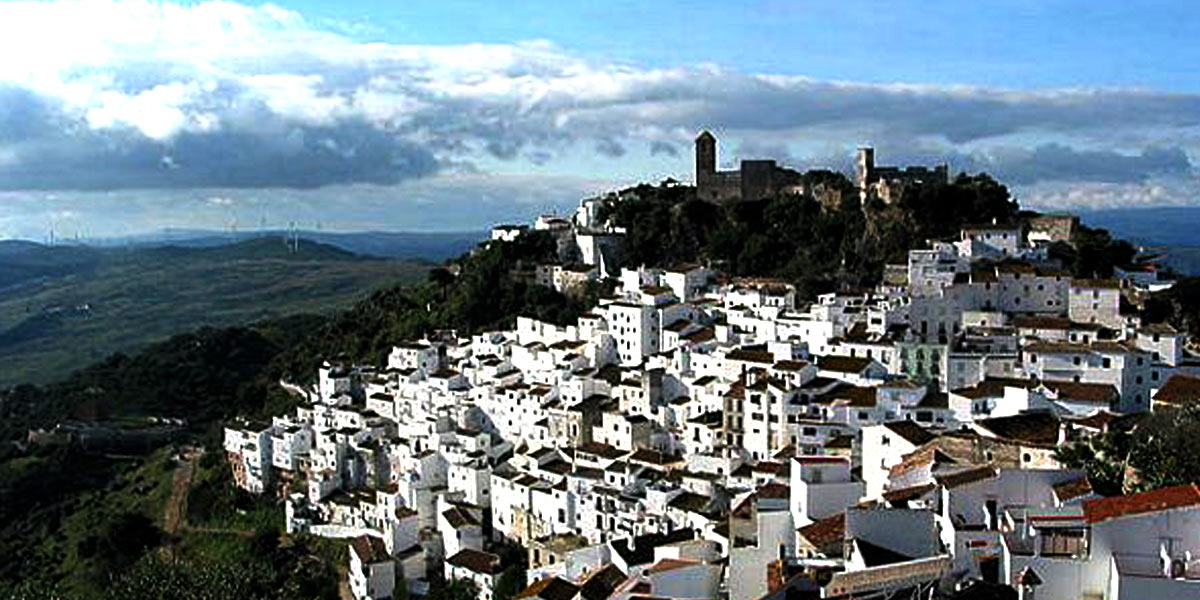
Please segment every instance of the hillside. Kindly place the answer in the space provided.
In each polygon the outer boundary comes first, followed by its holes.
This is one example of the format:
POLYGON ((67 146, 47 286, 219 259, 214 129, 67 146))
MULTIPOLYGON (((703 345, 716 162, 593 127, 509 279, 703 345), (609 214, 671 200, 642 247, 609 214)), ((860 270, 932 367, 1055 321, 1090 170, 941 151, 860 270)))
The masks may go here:
MULTIPOLYGON (((375 291, 336 315, 304 315, 258 322, 249 327, 205 328, 147 346, 138 353, 113 355, 46 386, 21 385, 0 394, 0 558, 0 597, 169 598, 267 598, 280 597, 314 598, 337 597, 336 591, 322 587, 336 580, 330 566, 344 563, 345 544, 299 536, 280 542, 281 508, 268 500, 252 499, 234 488, 219 449, 220 425, 235 416, 263 417, 283 411, 297 402, 276 384, 281 376, 310 375, 319 357, 340 355, 375 360, 396 340, 418 335, 432 327, 452 326, 464 331, 508 325, 519 311, 568 322, 584 308, 552 290, 509 278, 509 270, 520 261, 546 260, 553 252, 552 238, 540 233, 459 259, 463 274, 443 288, 432 282, 375 291), (29 429, 49 428, 66 419, 140 424, 153 415, 186 419, 188 440, 207 449, 186 502, 187 519, 205 526, 168 534, 166 489, 178 469, 167 448, 139 455, 87 452, 75 444, 21 445, 29 429), (150 549, 169 546, 178 562, 162 563, 150 549), (313 554, 321 557, 315 568, 290 569, 313 554)), ((386 261, 356 261, 362 264, 393 264, 386 261)))
POLYGON ((1107 229, 1118 237, 1126 239, 1136 244, 1160 248, 1166 252, 1168 265, 1185 275, 1200 275, 1200 232, 1195 225, 1200 219, 1200 206, 1172 206, 1164 207, 1128 208, 1080 211, 1081 220, 1084 224, 1107 229))
POLYGON ((226 327, 298 313, 326 313, 345 308, 372 290, 406 284, 424 277, 426 266, 414 262, 368 258, 328 245, 302 240, 293 254, 281 238, 258 238, 208 248, 173 246, 134 248, 49 247, 21 242, 0 245, 5 257, 0 273, 7 285, 0 297, 0 358, 7 367, 0 371, 0 387, 21 383, 40 383, 60 379, 79 366, 97 361, 114 352, 134 352, 148 343, 201 326, 226 327))
MULTIPOLYGON (((422 260, 438 262, 458 256, 474 247, 477 243, 487 237, 487 231, 439 232, 397 232, 383 231, 337 232, 302 230, 295 234, 302 239, 336 247, 352 253, 386 258, 422 260)), ((227 245, 232 241, 266 237, 284 237, 291 234, 286 230, 250 231, 234 233, 205 230, 167 229, 153 233, 129 237, 100 239, 89 242, 99 246, 140 248, 163 246, 192 247, 196 248, 227 245)))
MULTIPOLYGON (((404 287, 375 279, 378 288, 332 313, 262 320, 245 327, 209 328, 175 336, 126 355, 110 356, 46 386, 20 386, 0 395, 0 449, 0 556, 16 557, 0 563, 0 598, 9 585, 22 597, 45 597, 55 589, 67 597, 145 597, 148 586, 171 598, 272 598, 272 590, 301 589, 286 597, 336 597, 321 585, 334 579, 327 565, 344 563, 344 555, 314 562, 326 570, 283 568, 300 563, 296 556, 345 551, 344 543, 321 546, 312 538, 279 535, 280 507, 269 500, 256 500, 236 490, 221 459, 220 426, 236 415, 259 418, 283 412, 298 401, 276 385, 280 377, 300 381, 313 378, 318 361, 380 362, 393 343, 447 327, 464 334, 511 326, 516 315, 525 314, 560 323, 573 322, 604 290, 599 285, 577 300, 511 275, 514 269, 553 260, 556 245, 546 232, 533 232, 455 260, 453 267, 427 278, 411 265, 356 257, 336 249, 302 245, 300 253, 288 253, 279 239, 236 247, 147 249, 131 274, 144 278, 137 287, 122 288, 110 280, 112 294, 150 294, 158 300, 140 302, 142 311, 188 308, 194 294, 208 294, 208 304, 230 304, 221 295, 237 297, 229 311, 253 315, 252 305, 284 315, 279 295, 298 280, 331 285, 318 275, 334 265, 349 269, 410 269, 398 278, 422 282, 404 287), (70 419, 142 424, 149 415, 186 418, 189 446, 206 448, 186 503, 187 518, 203 527, 168 533, 168 482, 182 470, 165 447, 136 456, 88 453, 76 445, 22 445, 26 432, 70 419), (154 557, 169 551, 178 562, 161 562, 154 557), (229 586, 253 581, 258 589, 229 586)), ((797 283, 805 296, 831 288, 870 285, 882 265, 928 237, 943 237, 982 214, 1001 219, 1017 216, 1017 207, 1000 184, 983 176, 961 179, 894 207, 859 206, 856 200, 831 209, 808 197, 778 197, 726 208, 695 201, 686 187, 643 187, 641 200, 618 207, 613 218, 631 228, 629 252, 632 261, 654 264, 707 260, 737 274, 783 277, 797 283)), ((1093 274, 1132 251, 1100 230, 1087 230, 1078 251, 1063 257, 1071 270, 1093 274)), ((100 318, 66 308, 42 319, 59 335, 100 318)), ((1167 319, 1183 321, 1196 300, 1190 291, 1161 309, 1167 319)), ((293 289, 295 304, 318 303, 336 297, 330 291, 293 289)), ((45 338, 36 325, 5 331, 12 337, 45 338)), ((96 274, 123 267, 118 261, 96 267, 96 274)), ((135 320, 141 316, 127 309, 120 318, 135 320)))

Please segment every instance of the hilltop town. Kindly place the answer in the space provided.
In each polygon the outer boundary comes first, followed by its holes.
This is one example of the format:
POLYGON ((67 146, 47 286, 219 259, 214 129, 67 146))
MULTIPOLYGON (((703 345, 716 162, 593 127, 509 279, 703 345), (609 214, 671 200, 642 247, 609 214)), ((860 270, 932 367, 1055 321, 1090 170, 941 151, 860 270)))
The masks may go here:
MULTIPOLYGON (((1081 227, 1076 216, 1023 213, 1015 219, 963 225, 954 239, 937 239, 907 251, 907 262, 887 265, 871 289, 834 291, 807 298, 787 279, 737 276, 704 261, 652 265, 631 263, 626 241, 638 223, 617 223, 621 204, 639 200, 637 189, 582 200, 573 215, 545 215, 530 224, 496 226, 485 246, 498 249, 530 239, 552 240, 554 260, 514 267, 510 276, 580 299, 602 289, 594 304, 568 324, 519 315, 510 329, 468 332, 440 330, 416 339, 396 339, 385 363, 360 365, 326 357, 312 386, 286 384, 302 400, 295 410, 260 423, 237 421, 224 428, 224 449, 238 487, 284 500, 287 532, 343 539, 348 547, 348 588, 360 600, 423 596, 458 581, 479 600, 582 600, 852 598, 1073 598, 1182 597, 1200 594, 1200 491, 1192 484, 1103 497, 1085 471, 1061 463, 1059 449, 1126 426, 1138 414, 1170 410, 1200 398, 1200 360, 1190 352, 1186 334, 1146 318, 1139 299, 1171 286, 1152 256, 1140 256, 1105 279, 1074 277, 1050 249, 1075 244, 1081 227)), ((769 161, 743 161, 738 171, 716 171, 716 138, 705 131, 696 141, 695 198, 723 206, 776 195, 811 195, 830 211, 848 203, 889 205, 951 179, 948 167, 878 167, 871 148, 860 149, 852 190, 831 187, 769 161)))

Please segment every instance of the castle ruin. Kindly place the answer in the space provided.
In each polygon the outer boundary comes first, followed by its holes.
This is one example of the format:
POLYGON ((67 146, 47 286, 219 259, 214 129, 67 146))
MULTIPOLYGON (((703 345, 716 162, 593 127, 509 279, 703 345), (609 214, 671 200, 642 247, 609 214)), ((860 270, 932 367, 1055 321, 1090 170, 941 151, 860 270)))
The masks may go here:
POLYGON ((696 169, 696 185, 699 198, 713 202, 724 202, 740 200, 755 200, 781 193, 803 193, 803 175, 795 170, 778 167, 775 160, 742 160, 738 171, 720 171, 716 169, 717 140, 707 129, 697 137, 695 143, 696 169))
MULTIPOLYGON (((717 139, 711 132, 705 130, 695 139, 695 181, 698 198, 713 202, 729 202, 743 200, 755 200, 779 194, 804 194, 805 182, 803 174, 795 170, 781 167, 773 160, 742 160, 737 171, 717 171, 717 139)), ((928 183, 947 183, 949 179, 948 166, 944 164, 931 168, 922 166, 896 167, 874 165, 874 148, 862 147, 857 152, 855 185, 863 202, 872 197, 877 197, 889 204, 898 200, 906 186, 928 183)))
POLYGON ((898 201, 906 186, 933 183, 945 184, 949 182, 949 172, 946 163, 932 168, 922 166, 894 167, 884 167, 876 166, 874 160, 874 149, 870 147, 860 147, 857 152, 855 184, 859 191, 860 201, 865 203, 869 197, 877 197, 887 204, 898 201))

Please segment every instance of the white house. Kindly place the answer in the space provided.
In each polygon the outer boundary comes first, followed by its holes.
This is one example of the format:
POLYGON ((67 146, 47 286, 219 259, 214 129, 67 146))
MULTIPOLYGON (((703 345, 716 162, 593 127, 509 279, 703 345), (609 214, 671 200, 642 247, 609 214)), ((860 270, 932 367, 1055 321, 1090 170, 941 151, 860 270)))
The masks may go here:
POLYGON ((395 560, 387 553, 383 540, 375 536, 363 535, 353 539, 349 545, 350 567, 348 575, 350 588, 355 598, 359 600, 390 600, 395 595, 396 569, 395 560))

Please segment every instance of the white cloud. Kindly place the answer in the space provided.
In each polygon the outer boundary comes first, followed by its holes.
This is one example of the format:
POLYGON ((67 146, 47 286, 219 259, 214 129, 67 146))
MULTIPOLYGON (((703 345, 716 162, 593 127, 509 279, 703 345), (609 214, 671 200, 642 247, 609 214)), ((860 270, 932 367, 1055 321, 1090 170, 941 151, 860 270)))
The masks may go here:
POLYGON ((1019 189, 1019 197, 1023 206, 1044 209, 1099 209, 1194 205, 1200 197, 1200 180, 1194 177, 1159 179, 1138 183, 1099 183, 1093 182, 1071 183, 1045 183, 1019 189))
POLYGON ((531 219, 544 212, 566 212, 576 208, 579 198, 633 182, 572 177, 470 174, 437 175, 392 185, 337 185, 314 189, 213 189, 123 190, 119 193, 69 190, 50 195, 23 191, 0 191, 0 232, 6 237, 43 238, 50 226, 58 225, 60 235, 73 236, 77 230, 86 236, 110 237, 145 233, 166 228, 223 230, 236 223, 240 228, 286 228, 294 221, 301 228, 320 228, 326 231, 401 230, 424 231, 480 231, 495 223, 531 219))
MULTIPOLYGON (((1024 186, 1062 179, 1083 185, 1097 181, 1138 182, 1169 173, 1186 177, 1200 139, 1200 95, 1124 89, 1056 89, 1027 91, 977 87, 820 81, 805 77, 750 74, 706 64, 656 69, 585 59, 549 42, 421 46, 358 42, 279 7, 216 2, 182 5, 141 0, 0 3, 0 55, 23 57, 0 62, 0 184, 7 188, 73 188, 308 187, 359 183, 394 184, 498 160, 545 166, 581 147, 632 175, 647 154, 671 156, 670 149, 688 149, 697 128, 715 127, 728 148, 777 148, 779 156, 811 156, 868 142, 880 145, 882 161, 947 156, 968 166, 1009 168, 1024 186), (1063 162, 1045 169, 1045 156, 1061 158, 1063 162), (796 140, 807 143, 808 153, 795 150, 796 140)), ((1111 188, 1099 186, 1076 196, 1091 199, 1111 188)), ((1064 190, 1043 197, 1063 201, 1064 190)))

